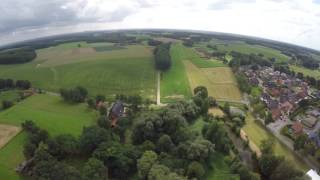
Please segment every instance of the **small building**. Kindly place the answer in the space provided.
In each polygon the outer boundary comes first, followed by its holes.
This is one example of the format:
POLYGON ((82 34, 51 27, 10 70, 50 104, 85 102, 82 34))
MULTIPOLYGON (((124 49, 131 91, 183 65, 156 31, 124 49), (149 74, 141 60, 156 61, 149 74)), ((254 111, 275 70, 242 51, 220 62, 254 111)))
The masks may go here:
POLYGON ((271 112, 272 118, 274 121, 278 120, 281 116, 281 111, 278 109, 273 109, 271 112))
POLYGON ((312 169, 311 169, 305 174, 311 178, 311 180, 320 180, 320 177, 316 171, 312 169))
POLYGON ((111 108, 109 114, 109 118, 111 121, 111 126, 114 127, 116 126, 117 122, 119 119, 119 118, 123 117, 125 109, 124 108, 124 104, 120 101, 116 101, 111 108))
POLYGON ((318 120, 318 119, 313 116, 308 116, 310 115, 306 116, 306 117, 302 119, 302 123, 307 127, 309 128, 313 128, 316 124, 318 120))
POLYGON ((316 132, 311 132, 309 135, 309 139, 314 142, 315 142, 315 143, 319 148, 320 146, 320 137, 319 133, 320 133, 319 131, 314 131, 316 132))
POLYGON ((298 136, 303 134, 303 125, 298 121, 297 121, 293 124, 292 124, 291 128, 292 128, 294 135, 298 136))

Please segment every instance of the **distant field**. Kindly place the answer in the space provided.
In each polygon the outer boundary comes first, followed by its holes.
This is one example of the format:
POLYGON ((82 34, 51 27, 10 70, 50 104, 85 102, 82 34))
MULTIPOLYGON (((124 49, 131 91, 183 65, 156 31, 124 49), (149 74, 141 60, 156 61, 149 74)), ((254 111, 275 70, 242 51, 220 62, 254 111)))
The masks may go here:
POLYGON ((229 67, 204 68, 199 68, 194 65, 189 61, 185 61, 185 66, 187 70, 187 73, 191 88, 193 89, 198 86, 203 86, 207 87, 209 95, 212 96, 218 100, 226 101, 231 100, 236 101, 240 101, 241 99, 241 94, 238 88, 232 73, 229 67))
POLYGON ((320 70, 313 70, 305 68, 300 66, 290 65, 290 69, 296 72, 300 72, 304 74, 304 76, 308 76, 313 77, 317 79, 320 79, 320 70))
POLYGON ((274 57, 275 58, 280 62, 285 62, 287 61, 291 58, 283 54, 278 50, 258 45, 253 45, 240 41, 224 41, 216 39, 214 39, 209 42, 202 42, 195 45, 196 47, 204 49, 209 52, 213 52, 213 49, 207 47, 208 43, 209 44, 213 46, 217 46, 218 50, 219 51, 228 52, 235 51, 244 53, 248 54, 253 53, 257 54, 258 53, 264 54, 264 56, 270 58, 274 57))
MULTIPOLYGON (((17 101, 20 97, 19 93, 22 91, 18 90, 10 90, 8 91, 0 91, 0 102, 4 101, 2 100, 13 101, 17 101)), ((0 105, 0 109, 2 108, 1 106, 3 105, 0 105)))
POLYGON ((229 52, 232 51, 236 51, 248 54, 253 53, 260 53, 264 55, 265 57, 272 58, 274 57, 275 58, 279 61, 277 62, 287 62, 290 58, 287 56, 283 54, 278 50, 262 46, 258 45, 252 45, 242 42, 236 42, 238 43, 221 44, 217 45, 218 50, 221 51, 225 51, 229 52))
POLYGON ((97 52, 91 47, 103 47, 110 44, 101 43, 87 44, 83 43, 79 49, 76 43, 68 43, 59 46, 38 50, 38 56, 36 60, 30 63, 15 65, 0 65, 0 77, 4 78, 25 79, 30 80, 35 87, 39 87, 47 90, 56 92, 61 88, 68 88, 80 85, 88 89, 90 94, 94 95, 99 94, 103 94, 110 98, 114 97, 115 94, 139 94, 154 100, 155 98, 155 74, 152 50, 151 47, 139 45, 126 46, 126 48, 112 51, 97 52))
MULTIPOLYGON (((69 133, 76 136, 80 135, 84 126, 88 126, 94 123, 97 117, 96 113, 89 110, 85 104, 73 105, 69 105, 62 101, 60 97, 45 95, 35 95, 7 110, 0 113, 0 124, 8 124, 18 126, 26 120, 32 120, 42 128, 48 130, 49 134, 53 136, 64 133, 69 133)), ((14 173, 14 169, 18 164, 24 160, 23 153, 23 146, 26 140, 26 133, 22 132, 16 136, 5 146, 0 151, 0 177, 8 177, 5 179, 18 179, 19 177, 14 173)))
POLYGON ((183 61, 187 59, 188 57, 189 56, 185 53, 188 51, 187 48, 182 45, 183 44, 178 44, 173 44, 171 47, 170 52, 172 59, 172 65, 170 69, 162 74, 161 85, 161 101, 165 102, 191 97, 192 94, 190 88, 185 68, 184 69, 183 61))
POLYGON ((250 140, 254 142, 257 146, 260 146, 262 140, 264 140, 270 138, 274 140, 275 144, 274 148, 275 152, 275 154, 283 156, 287 159, 291 161, 295 164, 296 164, 298 168, 306 172, 308 169, 309 171, 308 167, 303 161, 293 154, 293 152, 284 145, 280 143, 278 139, 275 137, 263 127, 263 125, 256 121, 255 121, 254 117, 250 114, 246 117, 246 123, 243 129, 246 133, 250 140))

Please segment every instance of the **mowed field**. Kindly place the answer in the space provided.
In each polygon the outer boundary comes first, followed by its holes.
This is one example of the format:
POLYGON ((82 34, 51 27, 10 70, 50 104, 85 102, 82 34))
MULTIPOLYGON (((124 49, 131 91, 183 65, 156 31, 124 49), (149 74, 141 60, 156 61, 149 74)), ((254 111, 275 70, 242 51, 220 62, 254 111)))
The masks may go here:
POLYGON ((151 99, 155 100, 155 86, 156 86, 153 56, 151 47, 142 45, 133 45, 121 47, 108 43, 94 43, 90 44, 83 42, 78 42, 74 43, 68 43, 48 48, 37 50, 37 58, 33 61, 29 63, 16 65, 0 65, 0 77, 4 78, 23 79, 29 79, 35 87, 39 87, 47 90, 56 92, 61 88, 69 88, 80 85, 88 89, 91 95, 103 94, 110 98, 114 97, 115 94, 139 94, 151 99), (96 51, 95 48, 102 48, 102 51, 96 51))
MULTIPOLYGON (((195 68, 199 69, 200 68, 225 67, 227 66, 221 62, 217 60, 210 59, 204 59, 200 58, 196 51, 192 48, 188 48, 184 46, 180 43, 174 43, 171 47, 170 52, 172 59, 172 65, 170 69, 162 74, 161 81, 161 102, 171 102, 175 100, 191 97, 193 89, 197 83, 191 84, 189 75, 190 73, 188 67, 185 66, 185 63, 189 63, 193 64, 195 68)), ((204 75, 200 75, 192 78, 196 80, 192 82, 203 81, 204 75)), ((208 81, 205 81, 208 86, 208 81)))
POLYGON ((320 79, 320 70, 313 70, 309 69, 299 66, 294 65, 290 65, 290 69, 296 72, 300 72, 304 74, 304 76, 308 76, 313 77, 316 79, 320 79))
MULTIPOLYGON (((48 130, 51 137, 59 134, 68 133, 78 137, 81 134, 83 127, 91 125, 95 123, 97 116, 96 112, 89 110, 85 104, 81 104, 73 105, 67 104, 59 97, 47 95, 35 95, 21 102, 7 110, 0 112, 0 124, 12 125, 20 128, 20 124, 26 120, 32 120, 42 128, 48 130)), ((23 146, 27 139, 26 132, 22 131, 4 146, 0 150, 0 177, 4 179, 19 179, 19 176, 14 171, 15 167, 24 160, 23 151, 23 146)))
POLYGON ((4 146, 15 136, 20 132, 21 128, 16 126, 8 125, 4 124, 0 124, 0 149, 4 146))
POLYGON ((239 101, 243 98, 241 98, 241 94, 238 88, 232 72, 230 68, 228 67, 203 68, 199 68, 189 61, 185 61, 184 63, 187 70, 187 73, 191 88, 193 89, 198 86, 203 86, 207 87, 209 96, 213 96, 215 98, 220 101, 239 101))

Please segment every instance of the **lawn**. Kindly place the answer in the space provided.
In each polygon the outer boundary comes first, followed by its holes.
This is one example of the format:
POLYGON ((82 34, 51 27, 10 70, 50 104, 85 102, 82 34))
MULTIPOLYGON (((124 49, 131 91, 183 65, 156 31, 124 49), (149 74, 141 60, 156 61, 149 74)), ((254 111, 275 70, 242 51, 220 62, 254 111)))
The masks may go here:
MULTIPOLYGON (((119 93, 128 94, 139 94, 154 100, 155 98, 155 85, 156 87, 154 64, 152 52, 152 48, 140 45, 133 45, 123 49, 112 51, 97 52, 90 48, 57 49, 56 47, 38 50, 38 56, 36 60, 29 63, 17 65, 0 65, 0 75, 2 78, 25 79, 30 80, 35 87, 39 87, 47 90, 56 92, 61 88, 68 88, 76 86, 83 86, 88 89, 91 95, 103 94, 110 98, 119 93)), ((98 46, 95 42, 94 46, 98 46)))
POLYGON ((179 43, 174 43, 176 44, 172 44, 170 51, 171 56, 172 60, 172 64, 170 69, 162 74, 161 81, 161 101, 163 102, 167 102, 174 101, 178 99, 188 98, 192 95, 189 84, 188 79, 186 75, 186 71, 184 65, 183 66, 183 61, 188 59, 188 49, 181 44, 179 43))
POLYGON ((190 85, 192 89, 193 89, 198 86, 203 86, 207 87, 209 96, 212 96, 218 100, 229 101, 229 100, 236 101, 240 101, 241 99, 241 94, 238 88, 236 83, 232 72, 229 67, 202 68, 199 68, 189 61, 185 61, 184 63, 187 70, 187 73, 190 85))
POLYGON ((250 140, 258 146, 260 146, 262 140, 268 139, 270 138, 274 140, 275 144, 274 146, 275 154, 283 156, 287 159, 291 161, 295 164, 296 164, 298 168, 305 171, 308 170, 308 166, 299 158, 293 154, 293 152, 284 145, 280 143, 278 139, 272 135, 269 131, 267 131, 263 125, 254 119, 254 118, 250 113, 246 118, 246 124, 243 129, 246 133, 250 140))
POLYGON ((313 77, 316 79, 320 79, 320 70, 314 70, 308 69, 304 67, 294 65, 290 65, 290 69, 296 72, 300 72, 304 74, 304 76, 308 76, 313 77))
MULTIPOLYGON (((97 116, 96 112, 89 110, 85 104, 81 104, 73 105, 64 103, 60 97, 45 95, 35 95, 23 101, 9 109, 0 113, 0 123, 20 126, 20 124, 26 120, 32 120, 42 128, 48 130, 49 134, 53 136, 64 133, 69 133, 76 136, 80 135, 84 126, 88 126, 94 123, 97 116)), ((18 164, 24 160, 23 153, 23 146, 27 137, 25 132, 21 132, 16 136, 5 146, 0 151, 0 177, 11 177, 5 179, 17 179, 20 178, 14 174, 14 169, 18 164)))

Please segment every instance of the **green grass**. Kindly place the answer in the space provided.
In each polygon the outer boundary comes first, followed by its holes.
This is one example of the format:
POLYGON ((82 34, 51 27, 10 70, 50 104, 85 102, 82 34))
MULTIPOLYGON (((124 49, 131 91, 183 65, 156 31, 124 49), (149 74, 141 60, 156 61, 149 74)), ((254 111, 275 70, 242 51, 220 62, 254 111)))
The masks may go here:
POLYGON ((239 179, 240 179, 238 175, 234 174, 231 174, 230 167, 226 164, 224 160, 224 156, 221 154, 216 152, 216 153, 213 154, 213 158, 211 160, 211 164, 212 168, 209 168, 206 175, 206 179, 211 180, 234 180, 234 178, 239 179))
POLYGON ((9 90, 7 91, 0 91, 0 102, 2 102, 4 100, 13 101, 17 101, 20 97, 20 92, 22 91, 18 90, 9 90))
POLYGON ((251 45, 244 42, 228 42, 230 43, 222 44, 218 44, 217 46, 219 51, 226 51, 228 52, 235 51, 247 54, 253 53, 257 54, 260 53, 264 55, 265 57, 270 58, 276 58, 277 60, 277 62, 287 62, 290 58, 287 56, 283 54, 278 50, 258 45, 251 45))
MULTIPOLYGON (((73 105, 63 102, 60 97, 45 95, 37 95, 30 97, 9 109, 0 113, 0 123, 10 124, 18 126, 26 120, 32 120, 42 128, 47 130, 52 137, 59 134, 68 133, 78 137, 80 135, 84 126, 88 126, 94 124, 97 116, 96 112, 89 110, 85 104, 81 104, 73 105)), ((27 137, 25 132, 22 132, 15 137, 5 146, 0 151, 0 177, 11 177, 5 179, 18 179, 19 177, 14 172, 15 167, 24 160, 23 152, 23 147, 27 137)))
POLYGON ((151 99, 155 99, 155 76, 154 63, 151 49, 145 46, 140 46, 131 46, 126 49, 98 53, 94 52, 80 54, 73 54, 71 50, 40 50, 38 58, 34 61, 30 63, 15 65, 0 65, 0 77, 4 78, 23 79, 27 79, 31 81, 34 87, 38 87, 51 91, 58 92, 60 88, 70 88, 76 86, 82 86, 88 89, 90 95, 103 94, 109 98, 113 98, 115 94, 138 94, 151 99))
POLYGON ((316 79, 320 79, 320 70, 313 70, 303 67, 294 65, 290 65, 290 69, 296 72, 300 72, 304 74, 304 76, 308 76, 313 77, 316 79))
POLYGON ((191 97, 192 93, 191 93, 189 84, 185 68, 183 62, 184 60, 188 60, 189 58, 188 54, 189 50, 181 44, 175 43, 177 44, 172 44, 170 51, 171 56, 172 60, 172 64, 170 69, 162 74, 161 85, 161 101, 163 102, 167 102, 174 101, 178 99, 188 98, 191 97))
POLYGON ((255 120, 253 116, 250 113, 246 118, 246 124, 243 129, 246 133, 251 141, 255 143, 258 146, 260 146, 262 140, 271 139, 273 139, 275 143, 274 148, 275 154, 283 156, 287 159, 291 161, 300 169, 304 171, 308 170, 308 166, 299 158, 295 155, 294 155, 292 151, 284 145, 275 137, 267 130, 265 128, 262 124, 255 120))
POLYGON ((262 91, 261 87, 253 87, 251 90, 251 95, 254 97, 260 97, 261 93, 262 95, 263 89, 262 91))

